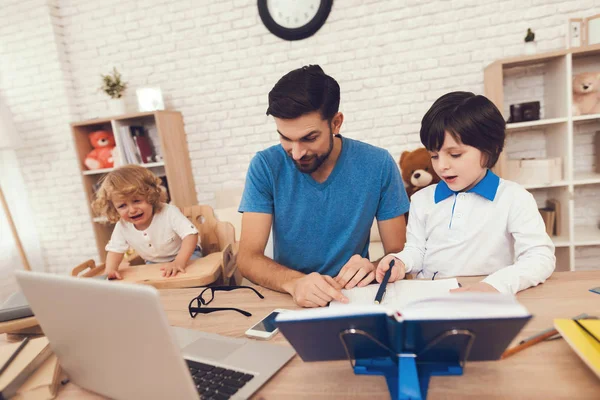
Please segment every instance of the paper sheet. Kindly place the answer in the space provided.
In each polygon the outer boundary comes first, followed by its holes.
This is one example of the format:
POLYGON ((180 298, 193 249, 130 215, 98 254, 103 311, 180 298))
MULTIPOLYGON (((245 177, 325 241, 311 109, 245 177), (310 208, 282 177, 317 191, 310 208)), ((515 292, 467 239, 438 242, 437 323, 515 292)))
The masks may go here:
MULTIPOLYGON (((450 279, 430 280, 401 280, 387 285, 386 293, 381 304, 387 308, 398 310, 409 303, 428 298, 442 296, 448 294, 450 289, 458 288, 458 282, 455 277, 450 279)), ((330 303, 330 307, 338 307, 373 304, 379 285, 377 284, 372 284, 365 287, 346 290, 342 290, 342 293, 351 301, 347 304, 335 301, 330 303)))

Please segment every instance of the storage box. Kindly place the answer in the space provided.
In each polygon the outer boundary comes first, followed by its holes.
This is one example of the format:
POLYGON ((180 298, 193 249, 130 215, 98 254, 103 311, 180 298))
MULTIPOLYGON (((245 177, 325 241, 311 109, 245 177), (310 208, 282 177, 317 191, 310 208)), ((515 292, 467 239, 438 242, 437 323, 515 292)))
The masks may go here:
POLYGON ((531 159, 507 160, 507 170, 506 179, 514 181, 523 184, 549 184, 563 179, 562 159, 558 157, 554 158, 540 159, 531 159))

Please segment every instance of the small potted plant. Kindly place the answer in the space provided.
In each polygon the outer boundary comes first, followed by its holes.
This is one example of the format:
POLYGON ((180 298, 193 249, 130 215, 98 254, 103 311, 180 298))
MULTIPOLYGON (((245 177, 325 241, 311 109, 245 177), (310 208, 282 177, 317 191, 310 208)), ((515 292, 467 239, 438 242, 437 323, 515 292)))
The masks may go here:
POLYGON ((535 34, 531 29, 532 28, 528 28, 527 31, 526 35, 524 39, 525 45, 525 54, 529 55, 534 54, 536 53, 536 49, 535 34))
POLYGON ((107 94, 110 98, 109 105, 111 113, 120 115, 126 113, 125 108, 125 102, 122 96, 127 87, 127 83, 122 81, 121 75, 114 66, 112 73, 105 75, 101 75, 102 79, 102 85, 101 90, 107 94))

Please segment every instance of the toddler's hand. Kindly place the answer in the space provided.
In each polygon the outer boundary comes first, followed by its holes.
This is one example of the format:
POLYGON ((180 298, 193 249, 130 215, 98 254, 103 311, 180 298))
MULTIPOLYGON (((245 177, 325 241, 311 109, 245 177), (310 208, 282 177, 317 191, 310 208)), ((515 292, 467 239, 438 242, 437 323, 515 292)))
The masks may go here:
POLYGON ((392 270, 390 277, 389 282, 393 282, 404 278, 406 274, 405 271, 405 267, 404 263, 390 254, 381 259, 377 267, 376 272, 376 281, 381 283, 384 277, 385 273, 389 270, 391 261, 394 260, 395 263, 392 270))
POLYGON ((179 272, 184 273, 185 273, 185 266, 174 261, 165 264, 160 268, 163 277, 172 277, 176 276, 179 272))
POLYGON ((122 278, 118 271, 107 271, 106 275, 108 280, 112 280, 116 279, 121 280, 122 278))

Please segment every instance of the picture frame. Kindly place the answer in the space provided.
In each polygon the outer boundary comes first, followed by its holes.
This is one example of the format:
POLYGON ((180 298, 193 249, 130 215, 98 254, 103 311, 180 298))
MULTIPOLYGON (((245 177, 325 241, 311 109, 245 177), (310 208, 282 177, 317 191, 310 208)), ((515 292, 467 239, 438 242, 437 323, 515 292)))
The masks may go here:
POLYGON ((144 88, 137 88, 136 93, 138 104, 138 108, 140 112, 154 111, 159 110, 164 110, 165 108, 161 89, 158 87, 148 87, 144 88))
POLYGON ((583 18, 572 18, 568 19, 567 28, 567 35, 566 48, 572 48, 585 46, 585 22, 583 18))
POLYGON ((600 14, 595 15, 584 19, 586 45, 600 44, 600 14))

